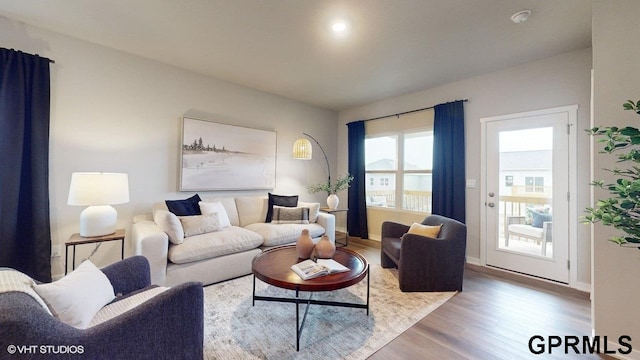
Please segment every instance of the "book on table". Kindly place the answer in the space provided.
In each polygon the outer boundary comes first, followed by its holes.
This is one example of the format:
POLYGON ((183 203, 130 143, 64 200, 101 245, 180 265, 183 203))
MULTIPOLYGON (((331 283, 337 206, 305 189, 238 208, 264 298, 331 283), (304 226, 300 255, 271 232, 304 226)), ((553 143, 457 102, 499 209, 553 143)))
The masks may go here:
POLYGON ((318 259, 316 263, 312 259, 308 259, 293 265, 290 268, 304 280, 306 280, 335 273, 349 271, 349 268, 332 259, 318 259))

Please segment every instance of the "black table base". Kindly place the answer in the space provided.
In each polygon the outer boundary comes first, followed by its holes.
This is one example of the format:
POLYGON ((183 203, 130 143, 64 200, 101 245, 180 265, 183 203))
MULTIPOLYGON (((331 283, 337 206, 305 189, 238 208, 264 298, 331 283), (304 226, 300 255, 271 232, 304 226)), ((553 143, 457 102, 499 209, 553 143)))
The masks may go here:
POLYGON ((308 311, 310 305, 318 305, 344 307, 366 309, 367 317, 369 313, 370 275, 369 269, 367 266, 367 287, 366 304, 357 303, 316 300, 312 299, 313 293, 311 291, 308 299, 301 299, 299 296, 299 289, 295 290, 296 294, 296 298, 277 297, 257 296, 255 291, 256 285, 256 276, 253 277, 253 295, 252 306, 255 306, 255 300, 277 302, 293 303, 296 304, 296 351, 299 351, 300 345, 300 340, 306 319, 308 311), (300 317, 299 304, 306 304, 306 305, 302 320, 300 322, 300 317))

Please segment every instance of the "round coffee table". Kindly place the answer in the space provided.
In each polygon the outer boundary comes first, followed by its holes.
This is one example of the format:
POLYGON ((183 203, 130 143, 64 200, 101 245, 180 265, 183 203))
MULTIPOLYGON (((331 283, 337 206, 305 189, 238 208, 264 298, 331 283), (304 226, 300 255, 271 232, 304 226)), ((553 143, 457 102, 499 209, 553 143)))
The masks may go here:
POLYGON ((291 268, 292 265, 303 260, 298 258, 295 245, 288 245, 267 250, 253 258, 252 271, 254 276, 253 285, 253 306, 256 300, 296 303, 296 349, 299 350, 300 336, 305 322, 308 309, 311 304, 318 305, 358 308, 366 309, 367 316, 369 312, 369 264, 363 256, 354 251, 343 248, 337 248, 333 259, 350 269, 349 271, 331 274, 303 281, 291 268), (337 290, 351 286, 367 277, 367 288, 366 303, 355 303, 313 300, 312 298, 313 292, 337 290), (256 278, 268 284, 281 288, 295 290, 295 298, 257 296, 255 292, 256 278), (307 304, 302 321, 300 321, 299 306, 302 302, 307 304), (299 291, 311 292, 308 299, 299 298, 299 291))

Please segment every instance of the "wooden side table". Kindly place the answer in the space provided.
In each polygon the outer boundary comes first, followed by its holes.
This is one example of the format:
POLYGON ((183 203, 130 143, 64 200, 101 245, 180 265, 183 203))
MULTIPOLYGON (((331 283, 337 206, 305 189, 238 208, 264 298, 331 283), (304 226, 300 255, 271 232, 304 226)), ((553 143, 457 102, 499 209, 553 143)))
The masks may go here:
POLYGON ((68 250, 71 245, 73 247, 72 270, 75 270, 76 246, 85 244, 98 243, 94 251, 95 252, 103 242, 116 241, 121 241, 121 259, 124 259, 124 249, 125 229, 117 229, 115 233, 102 236, 90 237, 83 237, 78 233, 74 233, 65 244, 65 275, 67 274, 68 266, 68 250))
MULTIPOLYGON (((336 247, 344 247, 348 246, 348 229, 344 232, 340 232, 336 231, 335 234, 335 239, 336 247), (340 234, 340 239, 344 240, 344 243, 338 242, 338 234, 340 234)), ((347 208, 339 209, 332 209, 328 208, 320 208, 320 211, 331 214, 335 216, 339 213, 343 213, 345 222, 345 229, 347 228, 348 210, 347 208)))

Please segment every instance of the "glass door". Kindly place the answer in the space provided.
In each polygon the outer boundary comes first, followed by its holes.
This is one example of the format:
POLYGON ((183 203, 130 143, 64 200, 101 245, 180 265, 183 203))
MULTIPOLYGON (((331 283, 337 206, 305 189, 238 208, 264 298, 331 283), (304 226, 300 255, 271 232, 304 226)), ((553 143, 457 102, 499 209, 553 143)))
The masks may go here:
POLYGON ((551 108, 549 113, 517 114, 512 118, 506 117, 483 119, 485 128, 485 174, 486 264, 497 267, 565 283, 569 283, 568 255, 569 241, 568 230, 569 158, 568 151, 569 137, 567 132, 569 117, 567 112, 553 112, 551 108))

